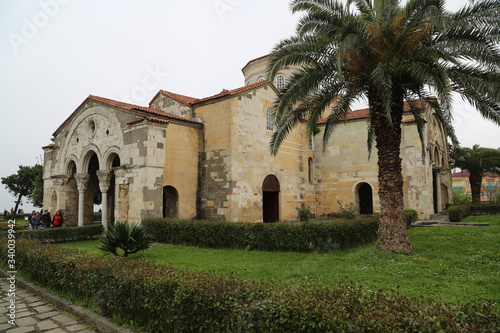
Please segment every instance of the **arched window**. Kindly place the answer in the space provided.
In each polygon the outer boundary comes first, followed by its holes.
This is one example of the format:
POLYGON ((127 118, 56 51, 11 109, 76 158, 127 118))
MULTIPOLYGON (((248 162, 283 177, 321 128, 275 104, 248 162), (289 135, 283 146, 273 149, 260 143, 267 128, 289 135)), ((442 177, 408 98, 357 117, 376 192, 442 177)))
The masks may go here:
POLYGON ((272 108, 268 108, 266 112, 266 130, 269 131, 274 131, 275 129, 274 112, 272 108))
POLYGON ((257 82, 261 82, 265 81, 265 78, 261 76, 261 77, 258 78, 257 82))
POLYGON ((313 170, 313 159, 310 157, 308 160, 308 176, 309 184, 313 184, 314 183, 313 170))
POLYGON ((282 91, 285 87, 285 76, 282 74, 280 74, 276 76, 276 87, 278 91, 282 91))

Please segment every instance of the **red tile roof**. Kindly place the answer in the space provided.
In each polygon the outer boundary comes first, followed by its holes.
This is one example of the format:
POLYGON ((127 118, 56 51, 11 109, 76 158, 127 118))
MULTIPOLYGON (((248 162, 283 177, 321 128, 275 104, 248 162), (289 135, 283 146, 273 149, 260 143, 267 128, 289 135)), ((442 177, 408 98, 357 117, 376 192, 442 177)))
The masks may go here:
POLYGON ((178 94, 177 94, 163 90, 161 90, 158 92, 177 101, 184 104, 189 105, 190 105, 196 102, 199 99, 191 97, 178 94))
POLYGON ((160 93, 177 101, 186 105, 190 106, 194 106, 200 103, 221 98, 228 96, 233 96, 263 86, 267 84, 271 84, 270 81, 262 81, 237 88, 232 90, 228 90, 224 89, 219 93, 215 95, 199 99, 178 94, 162 90, 160 90, 160 93))
POLYGON ((155 115, 187 122, 200 124, 200 122, 188 119, 157 109, 135 105, 93 95, 89 95, 76 109, 57 129, 53 134, 54 137, 59 131, 71 118, 77 111, 82 106, 89 100, 93 100, 102 103, 115 107, 127 110, 134 111, 139 111, 155 115))
MULTIPOLYGON (((345 120, 350 120, 363 119, 368 118, 369 114, 369 108, 365 108, 363 109, 355 110, 348 113, 346 118, 345 120)), ((403 111, 405 112, 409 112, 411 108, 410 107, 409 103, 405 101, 404 104, 403 111)), ((415 102, 419 103, 422 108, 428 107, 428 103, 424 101, 418 100, 415 102)), ((415 117, 411 119, 404 120, 401 122, 406 123, 411 123, 416 122, 416 121, 415 117)), ((328 120, 329 119, 325 118, 318 121, 318 124, 326 124, 328 120)), ((344 120, 345 119, 340 119, 337 121, 344 121, 344 120)))
POLYGON ((41 147, 42 149, 51 148, 55 147, 55 144, 51 143, 53 144, 51 144, 41 147))
POLYGON ((127 125, 131 125, 145 121, 155 122, 164 124, 168 124, 171 122, 168 120, 151 117, 142 117, 135 120, 128 122, 127 125))
POLYGON ((244 72, 246 67, 251 63, 253 62, 267 57, 271 55, 269 54, 267 54, 251 60, 247 62, 247 64, 242 68, 242 72, 244 72))

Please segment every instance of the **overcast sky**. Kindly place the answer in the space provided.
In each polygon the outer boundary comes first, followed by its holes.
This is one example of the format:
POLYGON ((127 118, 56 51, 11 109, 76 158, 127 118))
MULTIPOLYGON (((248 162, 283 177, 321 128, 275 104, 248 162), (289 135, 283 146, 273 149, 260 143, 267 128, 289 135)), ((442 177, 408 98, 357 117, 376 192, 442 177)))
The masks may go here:
MULTIPOLYGON (((80 104, 90 94, 145 106, 159 89, 199 98, 219 93, 223 89, 233 89, 244 85, 241 69, 250 60, 269 53, 278 41, 293 34, 298 17, 292 16, 288 8, 288 0, 47 0, 0 0, 0 99, 1 125, 0 134, 1 148, 0 178, 17 172, 19 165, 35 165, 43 155, 42 146, 49 144, 53 132, 80 104)), ((454 105, 455 127, 462 146, 477 144, 486 147, 500 148, 500 127, 481 119, 477 112, 457 98, 454 105)), ((0 209, 14 207, 14 199, 1 184, 0 193, 0 209)), ((467 0, 452 0, 447 8, 455 10, 465 4, 467 0)), ((26 211, 31 210, 32 204, 25 203, 22 208, 26 211)))

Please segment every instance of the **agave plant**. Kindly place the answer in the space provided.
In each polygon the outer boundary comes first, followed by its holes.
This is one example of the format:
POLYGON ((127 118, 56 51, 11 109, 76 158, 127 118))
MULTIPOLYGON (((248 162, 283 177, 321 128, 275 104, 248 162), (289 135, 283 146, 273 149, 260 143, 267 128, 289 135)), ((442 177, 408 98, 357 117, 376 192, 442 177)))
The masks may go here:
POLYGON ((99 249, 107 253, 110 253, 116 256, 121 256, 126 257, 131 254, 137 253, 138 251, 145 250, 151 247, 152 240, 145 230, 142 225, 138 224, 118 221, 112 226, 110 226, 106 232, 105 237, 100 240, 99 249), (123 253, 119 252, 118 249, 122 249, 123 253))

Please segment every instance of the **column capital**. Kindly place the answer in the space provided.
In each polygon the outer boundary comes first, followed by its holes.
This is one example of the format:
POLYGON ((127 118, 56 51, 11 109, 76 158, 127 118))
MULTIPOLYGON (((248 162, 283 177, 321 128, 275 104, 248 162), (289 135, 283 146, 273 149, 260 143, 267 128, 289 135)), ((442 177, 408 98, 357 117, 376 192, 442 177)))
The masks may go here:
POLYGON ((111 170, 99 170, 98 169, 97 174, 99 181, 99 186, 102 193, 106 193, 109 190, 112 174, 111 170))
POLYGON ((77 183, 78 191, 80 192, 84 192, 87 188, 90 177, 89 174, 88 174, 79 173, 74 176, 77 183))

